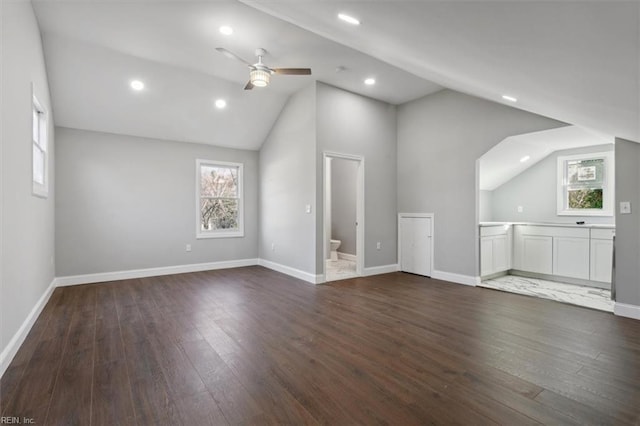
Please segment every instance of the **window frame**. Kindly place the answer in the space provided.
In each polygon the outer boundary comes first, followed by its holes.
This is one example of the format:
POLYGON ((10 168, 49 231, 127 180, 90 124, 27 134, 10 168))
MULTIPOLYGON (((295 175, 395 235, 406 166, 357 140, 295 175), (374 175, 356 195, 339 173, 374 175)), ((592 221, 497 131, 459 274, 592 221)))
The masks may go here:
POLYGON ((214 160, 196 159, 196 183, 195 187, 196 223, 196 239, 221 238, 233 238, 244 237, 244 192, 243 188, 244 172, 242 163, 228 162, 214 160), (202 231, 201 226, 201 168, 204 166, 230 168, 236 168, 238 177, 237 187, 238 191, 237 197, 238 201, 238 217, 237 219, 238 225, 237 229, 229 230, 219 230, 202 231))
POLYGON ((614 183, 615 176, 614 169, 614 159, 612 151, 601 152, 561 156, 557 157, 557 214, 560 216, 613 216, 614 212, 614 192, 615 188, 614 183), (578 160, 592 160, 595 159, 604 159, 604 173, 602 185, 603 195, 603 209, 568 209, 568 202, 567 162, 578 160))
POLYGON ((49 188, 49 160, 48 147, 49 143, 48 136, 48 114, 46 110, 35 94, 35 90, 32 90, 31 117, 31 171, 32 195, 42 198, 48 198, 49 188), (42 153, 43 161, 43 170, 42 183, 37 181, 36 176, 35 160, 34 151, 38 150, 42 153), (37 141, 34 136, 37 132, 37 141))

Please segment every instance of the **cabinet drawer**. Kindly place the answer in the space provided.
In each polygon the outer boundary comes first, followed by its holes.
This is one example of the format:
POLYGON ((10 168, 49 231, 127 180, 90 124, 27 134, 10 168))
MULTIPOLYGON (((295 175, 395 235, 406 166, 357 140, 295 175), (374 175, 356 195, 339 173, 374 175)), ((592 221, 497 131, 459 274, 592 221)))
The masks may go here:
POLYGON ((615 235, 615 229, 591 229, 591 238, 594 239, 599 239, 612 240, 614 235, 615 235))
POLYGON ((511 225, 501 225, 497 226, 484 226, 480 228, 480 236, 483 237, 487 236, 504 235, 508 233, 510 226, 511 225))

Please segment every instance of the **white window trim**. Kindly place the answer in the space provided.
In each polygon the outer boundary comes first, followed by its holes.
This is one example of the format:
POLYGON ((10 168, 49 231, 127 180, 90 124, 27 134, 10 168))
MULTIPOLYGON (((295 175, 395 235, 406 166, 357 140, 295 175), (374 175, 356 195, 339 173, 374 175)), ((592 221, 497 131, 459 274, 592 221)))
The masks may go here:
POLYGON ((614 159, 612 151, 602 152, 557 157, 557 214, 561 216, 613 216, 614 212, 614 193, 615 187, 614 182, 615 178, 614 167, 614 159), (566 206, 566 184, 565 165, 566 161, 577 160, 599 159, 600 158, 605 160, 604 166, 605 172, 603 179, 603 209, 568 209, 566 206))
POLYGON ((196 186, 195 197, 196 239, 219 238, 231 238, 244 237, 244 202, 243 179, 244 172, 242 163, 227 162, 201 159, 196 159, 196 186), (238 197, 239 201, 238 210, 238 230, 222 230, 202 231, 200 228, 200 207, 201 185, 201 166, 205 165, 209 166, 236 167, 238 170, 238 197))
POLYGON ((31 170, 32 192, 33 195, 41 198, 47 198, 49 191, 49 152, 48 154, 49 147, 48 132, 49 118, 48 113, 36 96, 34 87, 32 87, 32 109, 31 114, 32 120, 31 133, 31 170), (42 184, 34 180, 34 172, 33 163, 34 165, 33 150, 34 146, 41 150, 43 152, 44 162, 43 178, 44 182, 42 184), (33 109, 38 110, 38 117, 42 117, 42 122, 38 127, 40 132, 38 141, 34 140, 33 135, 33 128, 35 123, 33 121, 33 109))

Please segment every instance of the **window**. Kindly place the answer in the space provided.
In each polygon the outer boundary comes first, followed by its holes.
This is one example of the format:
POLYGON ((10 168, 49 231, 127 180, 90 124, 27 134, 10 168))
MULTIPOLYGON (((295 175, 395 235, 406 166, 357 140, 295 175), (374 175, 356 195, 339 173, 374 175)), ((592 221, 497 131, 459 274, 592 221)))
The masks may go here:
POLYGON ((47 115, 37 98, 33 94, 32 111, 32 191, 34 195, 46 198, 48 195, 48 171, 47 138, 47 132, 48 124, 47 115))
POLYGON ((196 210, 197 218, 197 227, 196 238, 203 238, 244 237, 243 218, 243 196, 242 192, 243 170, 243 165, 238 163, 231 163, 203 160, 196 160, 196 180, 197 202, 196 210))
POLYGON ((598 153, 558 157, 558 198, 557 203, 558 215, 591 216, 613 216, 613 208, 614 175, 613 168, 614 164, 612 152, 598 153))

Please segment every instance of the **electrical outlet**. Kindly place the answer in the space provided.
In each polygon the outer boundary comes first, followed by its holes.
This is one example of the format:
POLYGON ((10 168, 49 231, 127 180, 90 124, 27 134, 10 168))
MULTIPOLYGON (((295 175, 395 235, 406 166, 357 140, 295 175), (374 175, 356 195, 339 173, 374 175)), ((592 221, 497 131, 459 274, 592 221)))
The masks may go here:
POLYGON ((523 206, 517 206, 517 211, 518 213, 522 213, 524 209, 523 206))
POLYGON ((306 204, 305 206, 305 210, 307 214, 310 214, 311 212, 311 206, 310 204, 306 204))
POLYGON ((620 201, 620 206, 619 211, 620 209, 620 214, 631 214, 631 203, 628 201, 622 201, 621 203, 620 201))
POLYGON ((377 250, 381 250, 381 242, 377 242, 376 244, 376 248, 377 250))
POLYGON ((191 249, 191 244, 186 244, 186 252, 191 252, 192 248, 191 249))

